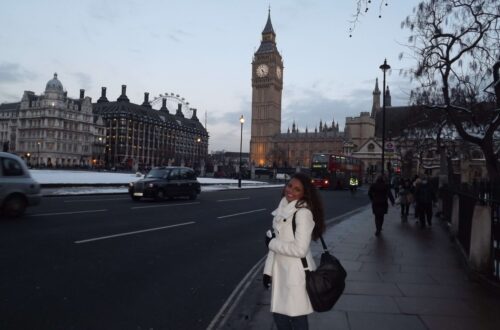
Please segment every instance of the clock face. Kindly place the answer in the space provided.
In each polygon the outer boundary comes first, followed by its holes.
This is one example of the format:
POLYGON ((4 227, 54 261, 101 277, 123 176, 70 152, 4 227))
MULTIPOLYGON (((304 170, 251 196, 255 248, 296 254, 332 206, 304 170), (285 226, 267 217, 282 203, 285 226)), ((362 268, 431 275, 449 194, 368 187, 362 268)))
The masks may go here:
POLYGON ((280 67, 277 67, 276 70, 276 74, 279 80, 280 78, 281 80, 282 72, 282 71, 280 67))
POLYGON ((258 77, 264 77, 268 75, 269 71, 269 67, 265 64, 260 64, 257 68, 256 73, 258 77))

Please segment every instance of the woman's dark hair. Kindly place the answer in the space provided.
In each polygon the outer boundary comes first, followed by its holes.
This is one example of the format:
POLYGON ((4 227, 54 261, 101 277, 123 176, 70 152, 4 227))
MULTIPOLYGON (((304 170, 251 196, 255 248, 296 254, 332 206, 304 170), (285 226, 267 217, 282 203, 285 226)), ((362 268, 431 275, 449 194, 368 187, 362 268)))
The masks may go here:
MULTIPOLYGON (((297 202, 296 207, 299 208, 306 207, 312 212, 315 225, 312 234, 312 239, 316 241, 324 232, 325 230, 324 211, 322 201, 315 186, 312 183, 311 178, 307 175, 303 173, 297 173, 292 176, 290 180, 295 179, 300 181, 304 189, 304 195, 302 199, 297 202)), ((285 188, 283 191, 283 197, 285 192, 285 188)))

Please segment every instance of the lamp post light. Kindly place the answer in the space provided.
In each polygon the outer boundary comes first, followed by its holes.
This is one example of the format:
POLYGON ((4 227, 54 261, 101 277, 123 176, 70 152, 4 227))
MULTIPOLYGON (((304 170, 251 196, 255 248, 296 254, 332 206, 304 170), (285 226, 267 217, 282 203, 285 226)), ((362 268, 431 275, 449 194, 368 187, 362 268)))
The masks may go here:
POLYGON ((41 166, 40 165, 40 144, 42 143, 38 142, 37 143, 37 167, 41 166))
POLYGON ((386 59, 384 59, 384 63, 379 67, 383 72, 383 98, 382 119, 382 157, 381 161, 382 161, 381 175, 384 176, 385 160, 385 122, 386 102, 385 98, 386 90, 386 71, 390 69, 390 67, 387 63, 386 59))
POLYGON ((245 121, 243 115, 241 115, 240 120, 241 127, 240 134, 240 143, 239 162, 239 168, 238 183, 238 187, 241 188, 241 184, 242 174, 241 176, 242 168, 242 133, 244 121, 245 121))

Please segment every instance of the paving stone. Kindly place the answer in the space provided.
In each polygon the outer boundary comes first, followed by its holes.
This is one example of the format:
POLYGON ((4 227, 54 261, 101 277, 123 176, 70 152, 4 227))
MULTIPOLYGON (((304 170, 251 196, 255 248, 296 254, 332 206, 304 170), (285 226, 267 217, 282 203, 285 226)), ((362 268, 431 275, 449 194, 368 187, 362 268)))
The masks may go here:
POLYGON ((313 316, 309 317, 309 329, 313 330, 314 329, 324 329, 347 330, 351 330, 348 323, 347 316, 346 312, 337 311, 333 310, 334 311, 330 311, 321 313, 314 313, 313 316))
POLYGON ((450 298, 444 299, 445 298, 403 297, 395 297, 394 299, 401 311, 406 314, 430 315, 443 316, 474 317, 478 314, 472 310, 464 301, 457 299, 450 298))
POLYGON ((365 271, 369 271, 388 272, 399 272, 400 270, 400 265, 390 264, 373 263, 369 263, 365 262, 366 263, 363 263, 360 270, 365 271))
POLYGON ((429 330, 477 330, 497 330, 500 328, 476 318, 453 317, 437 316, 426 316, 428 315, 420 317, 425 324, 429 330))
POLYGON ((404 296, 411 297, 423 297, 446 298, 454 298, 471 299, 477 296, 474 289, 473 291, 471 288, 463 288, 458 290, 454 287, 450 286, 434 285, 418 284, 411 284, 401 283, 396 285, 400 289, 404 296))
POLYGON ((382 282, 382 280, 378 272, 372 271, 374 272, 363 271, 365 272, 357 271, 349 271, 347 275, 347 281, 359 281, 378 282, 382 282))
POLYGON ((436 284, 436 281, 431 277, 426 274, 411 273, 391 272, 381 272, 380 274, 382 281, 386 282, 401 283, 410 283, 431 284, 436 284))
MULTIPOLYGON (((417 316, 413 315, 387 314, 370 313, 348 312, 348 320, 351 330, 372 330, 376 329, 391 330, 423 330, 427 329, 423 322, 417 316)), ((333 328, 322 328, 325 329, 335 329, 333 328)))
POLYGON ((392 297, 377 296, 363 295, 359 295, 343 294, 335 306, 335 310, 346 311, 376 312, 379 313, 398 313, 400 311, 392 297))
POLYGON ((392 296, 403 296, 402 292, 395 284, 391 283, 383 283, 381 282, 377 283, 369 282, 351 281, 347 281, 345 290, 343 294, 362 294, 369 295, 392 296))

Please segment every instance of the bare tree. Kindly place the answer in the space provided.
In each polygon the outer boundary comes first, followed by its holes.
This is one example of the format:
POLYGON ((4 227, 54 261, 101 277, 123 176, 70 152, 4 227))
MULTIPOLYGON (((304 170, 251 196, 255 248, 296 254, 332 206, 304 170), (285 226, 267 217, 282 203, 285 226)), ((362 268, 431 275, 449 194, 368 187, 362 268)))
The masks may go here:
POLYGON ((488 174, 493 179, 500 180, 500 167, 498 162, 499 150, 495 148, 495 136, 500 125, 500 101, 499 88, 490 89, 494 85, 498 86, 498 73, 500 45, 500 7, 497 0, 427 0, 420 3, 414 10, 412 15, 402 22, 402 28, 410 29, 409 48, 417 60, 417 66, 411 72, 421 85, 412 92, 412 101, 431 109, 444 111, 448 122, 452 124, 461 138, 480 147, 485 157, 488 174))
POLYGON ((388 6, 389 2, 388 0, 356 0, 356 9, 353 15, 351 20, 349 21, 350 25, 349 32, 349 37, 352 37, 352 33, 353 33, 357 25, 360 21, 362 16, 368 13, 373 5, 372 1, 373 2, 378 3, 378 17, 382 19, 382 9, 384 6, 388 6))

